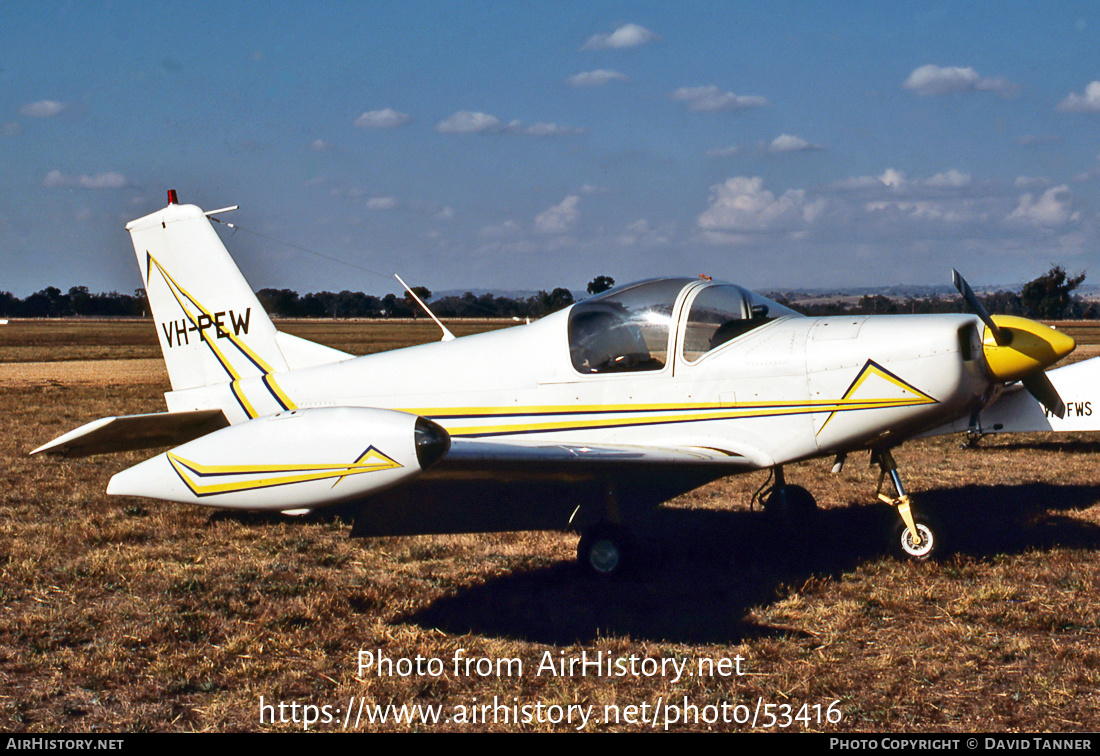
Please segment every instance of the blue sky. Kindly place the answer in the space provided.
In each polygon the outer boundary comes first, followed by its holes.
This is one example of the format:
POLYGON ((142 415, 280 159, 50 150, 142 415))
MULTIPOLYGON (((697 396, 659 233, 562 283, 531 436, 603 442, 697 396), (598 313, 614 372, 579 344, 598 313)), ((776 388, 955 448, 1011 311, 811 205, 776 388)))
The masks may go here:
POLYGON ((5 2, 0 41, 0 288, 23 296, 49 285, 127 291, 141 285, 124 223, 161 207, 168 187, 204 209, 241 204, 227 219, 241 226, 226 242, 253 287, 390 292, 392 271, 431 289, 583 287, 596 274, 621 282, 658 275, 704 273, 759 289, 946 282, 956 266, 976 285, 1020 282, 1044 272, 1051 263, 1100 274, 1100 3, 344 2, 205 3, 5 2))

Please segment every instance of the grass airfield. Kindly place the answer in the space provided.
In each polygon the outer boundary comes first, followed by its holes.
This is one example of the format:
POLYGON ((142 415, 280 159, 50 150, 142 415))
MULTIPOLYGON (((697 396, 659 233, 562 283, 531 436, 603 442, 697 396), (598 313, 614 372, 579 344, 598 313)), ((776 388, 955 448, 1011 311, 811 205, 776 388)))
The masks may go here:
MULTIPOLYGON (((801 545, 774 531, 747 505, 767 473, 719 480, 661 508, 645 562, 630 580, 608 582, 585 577, 573 563, 576 535, 553 532, 350 540, 350 523, 335 515, 301 518, 237 516, 149 500, 105 496, 110 476, 152 454, 142 452, 65 461, 26 456, 31 449, 81 424, 106 415, 162 411, 168 384, 150 321, 15 321, 0 328, 0 491, 0 728, 9 732, 339 730, 376 731, 585 731, 1048 732, 1100 730, 1100 506, 1100 435, 1033 435, 986 439, 978 450, 962 450, 954 437, 908 443, 894 453, 915 502, 945 521, 954 555, 932 564, 899 563, 887 556, 884 535, 896 515, 873 502, 878 470, 854 454, 838 476, 823 459, 788 467, 787 479, 813 491, 823 509, 815 537, 801 545)), ((358 355, 439 338, 431 323, 281 322, 279 328, 358 355)), ((1094 326, 1066 325, 1080 344, 1075 359, 1100 354, 1100 333, 1094 326)), ((458 336, 491 326, 471 322, 452 325, 458 336)))

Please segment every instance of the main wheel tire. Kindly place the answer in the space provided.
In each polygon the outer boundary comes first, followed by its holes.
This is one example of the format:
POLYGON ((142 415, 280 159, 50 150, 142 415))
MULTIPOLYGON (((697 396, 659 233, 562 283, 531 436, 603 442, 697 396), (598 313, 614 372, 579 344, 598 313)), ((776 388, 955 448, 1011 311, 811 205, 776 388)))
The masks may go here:
POLYGON ((633 540, 628 531, 620 526, 604 524, 593 527, 583 534, 578 544, 577 559, 585 572, 602 577, 613 577, 623 574, 629 570, 633 563, 634 549, 633 540))
POLYGON ((810 529, 815 521, 818 513, 817 503, 813 495, 805 488, 795 485, 788 485, 774 489, 764 502, 764 510, 776 524, 788 530, 799 532, 810 529))
POLYGON ((894 528, 891 540, 891 549, 895 556, 904 560, 927 561, 938 558, 945 553, 942 536, 942 529, 934 519, 922 514, 914 514, 914 522, 922 543, 918 545, 914 544, 912 535, 903 521, 899 522, 894 528))

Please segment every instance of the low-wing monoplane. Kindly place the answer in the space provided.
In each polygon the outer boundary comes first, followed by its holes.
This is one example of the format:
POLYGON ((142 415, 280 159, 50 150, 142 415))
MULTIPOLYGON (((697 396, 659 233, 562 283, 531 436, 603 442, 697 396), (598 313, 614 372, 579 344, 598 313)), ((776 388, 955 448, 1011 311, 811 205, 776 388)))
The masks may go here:
POLYGON ((769 468, 773 473, 764 508, 794 518, 817 506, 808 490, 785 482, 784 467, 797 461, 869 450, 882 471, 878 495, 899 511, 894 549, 919 559, 935 553, 941 541, 934 525, 911 506, 890 450, 907 439, 936 433, 1099 428, 1091 413, 1098 360, 1042 372, 1074 349, 1073 339, 1034 320, 988 315, 960 276, 955 283, 978 314, 806 317, 737 285, 696 278, 655 279, 618 287, 530 324, 357 358, 276 330, 210 223, 214 212, 178 203, 170 191, 168 206, 128 224, 171 382, 165 413, 97 419, 34 451, 81 455, 160 446, 172 448, 113 476, 107 492, 233 509, 295 513, 340 504, 356 509, 353 536, 571 528, 581 532, 578 559, 595 572, 616 573, 630 557, 631 528, 642 514, 668 499, 723 476, 769 468), (881 493, 887 477, 893 494, 881 493))

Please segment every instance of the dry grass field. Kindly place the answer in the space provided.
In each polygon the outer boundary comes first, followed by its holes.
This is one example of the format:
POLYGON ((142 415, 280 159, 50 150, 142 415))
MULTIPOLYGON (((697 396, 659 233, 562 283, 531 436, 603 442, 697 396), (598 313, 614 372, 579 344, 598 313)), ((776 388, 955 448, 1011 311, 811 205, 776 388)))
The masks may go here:
MULTIPOLYGON (((823 509, 813 541, 795 545, 747 507, 764 473, 720 481, 673 501, 658 514, 643 566, 628 580, 607 582, 585 577, 573 564, 576 536, 560 532, 350 540, 350 523, 336 515, 306 518, 226 516, 198 508, 104 495, 110 475, 150 455, 141 453, 66 461, 26 456, 30 448, 100 416, 162 410, 167 382, 150 322, 16 322, 0 328, 0 728, 6 732, 340 730, 378 731, 523 730, 770 730, 842 732, 1100 731, 1100 482, 1100 437, 1028 436, 985 440, 980 450, 960 450, 957 437, 909 443, 895 453, 916 502, 944 520, 954 554, 936 564, 899 563, 886 556, 883 534, 895 515, 872 503, 877 474, 855 456, 837 476, 826 459, 792 466, 787 478, 814 491, 823 509), (578 666, 601 653, 603 668, 578 666), (558 674, 562 662, 574 661, 573 674, 558 674), (359 659, 383 662, 361 670, 359 659)), ((280 327, 357 354, 437 338, 424 324, 306 323, 280 327)), ((1098 329, 1075 326, 1083 355, 1097 354, 1098 329)))

